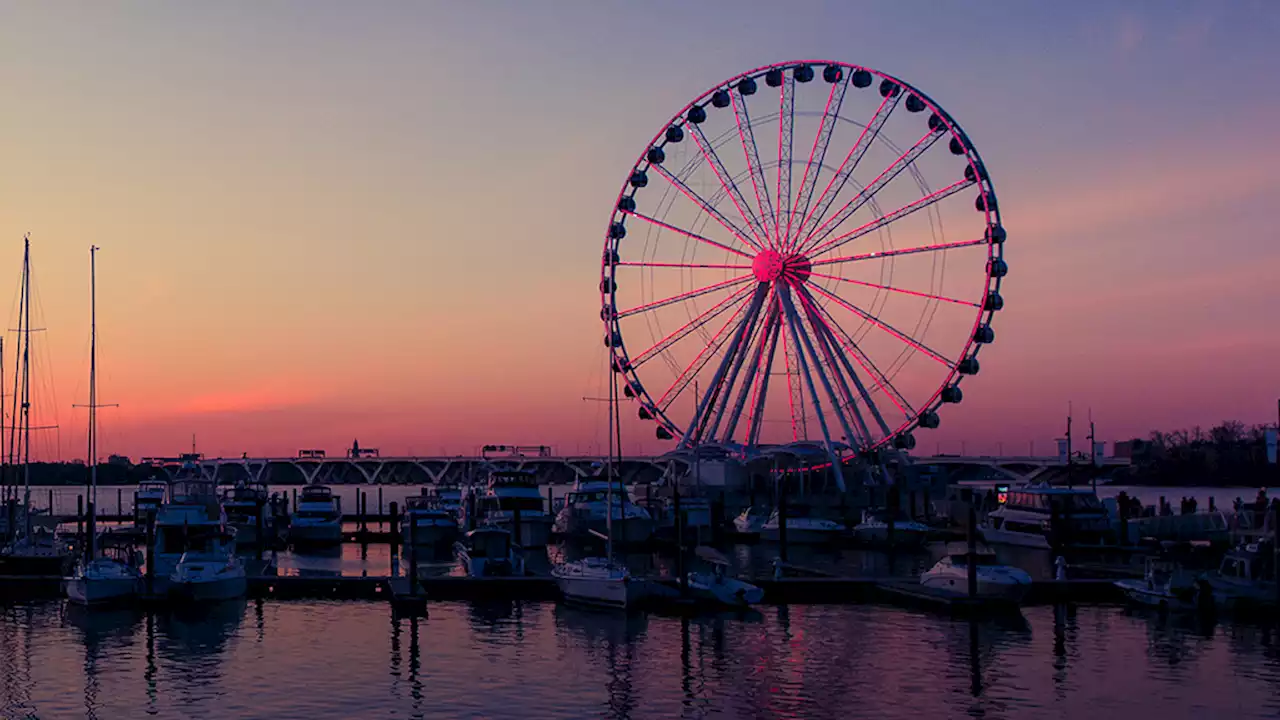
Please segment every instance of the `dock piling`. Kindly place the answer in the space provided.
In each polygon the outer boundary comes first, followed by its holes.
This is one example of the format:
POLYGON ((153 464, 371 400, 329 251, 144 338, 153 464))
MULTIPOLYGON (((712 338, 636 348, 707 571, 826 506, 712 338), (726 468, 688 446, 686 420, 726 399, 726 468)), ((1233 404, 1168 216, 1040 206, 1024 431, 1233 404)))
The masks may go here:
POLYGON ((972 500, 968 507, 967 540, 967 556, 966 560, 967 580, 967 594, 971 600, 977 597, 977 567, 976 563, 977 523, 977 514, 972 500))
POLYGON ((787 544, 787 492, 785 476, 780 479, 777 508, 778 520, 779 554, 780 559, 785 563, 788 561, 787 544))
POLYGON ((123 517, 122 502, 122 489, 117 487, 117 517, 123 517))
POLYGON ((55 513, 53 494, 53 490, 49 489, 47 492, 47 498, 49 513, 52 517, 55 513))
MULTIPOLYGON (((76 512, 77 524, 77 534, 83 536, 84 530, 85 509, 84 504, 84 495, 77 495, 77 508, 76 512)), ((50 515, 53 515, 52 502, 50 504, 50 515)))
POLYGON ((521 529, 522 531, 521 512, 518 506, 512 509, 512 535, 514 544, 518 545, 522 545, 521 538, 522 540, 521 529))
POLYGON ((418 578, 416 560, 417 534, 417 521, 410 515, 409 522, 408 565, 409 580, 408 583, 410 595, 417 595, 418 583, 418 578))
POLYGON ((547 490, 547 514, 554 514, 553 490, 552 486, 548 485, 547 490))
POLYGON ((368 495, 367 491, 357 489, 357 507, 359 518, 359 525, 362 535, 367 533, 367 505, 368 495))
POLYGON ((297 514, 298 508, 298 492, 296 486, 292 490, 292 507, 293 513, 297 514))
POLYGON ((146 569, 145 574, 146 593, 149 597, 154 595, 155 557, 155 509, 148 509, 145 516, 146 535, 145 556, 146 569))
POLYGON ((94 553, 95 537, 95 505, 91 500, 87 505, 87 511, 86 532, 84 546, 84 561, 86 565, 92 561, 94 553))
POLYGON ((378 502, 377 503, 377 515, 380 517, 379 524, 380 529, 383 516, 383 489, 379 484, 377 491, 378 502))
POLYGON ((392 556, 394 556, 400 543, 398 502, 392 501, 389 506, 390 518, 390 539, 392 556))

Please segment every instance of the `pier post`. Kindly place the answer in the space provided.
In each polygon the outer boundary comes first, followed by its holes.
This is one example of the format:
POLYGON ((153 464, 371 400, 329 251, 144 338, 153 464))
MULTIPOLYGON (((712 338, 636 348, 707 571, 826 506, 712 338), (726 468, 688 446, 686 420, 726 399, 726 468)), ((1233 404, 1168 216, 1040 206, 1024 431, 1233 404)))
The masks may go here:
POLYGON ((382 518, 384 517, 383 512, 383 490, 381 486, 378 486, 377 491, 378 502, 377 505, 377 514, 379 518, 379 527, 381 527, 382 518))
POLYGON ((255 516, 255 542, 256 556, 259 562, 259 573, 262 573, 261 562, 264 553, 265 531, 263 514, 265 509, 263 505, 259 504, 255 516))
POLYGON ((409 522, 408 564, 409 579, 408 584, 410 596, 416 595, 418 587, 418 580, 416 559, 417 537, 417 521, 410 515, 409 522))
POLYGON ((146 568, 145 575, 146 593, 148 597, 154 596, 155 556, 155 509, 148 509, 145 516, 145 558, 146 568))
POLYGON ((977 596, 977 569, 976 562, 977 522, 977 512, 971 500, 968 507, 967 540, 967 557, 966 561, 967 581, 967 595, 972 600, 977 596))
POLYGON ((514 545, 522 545, 521 528, 522 530, 521 513, 520 509, 517 505, 512 512, 512 532, 514 545))
POLYGON ((900 488, 895 478, 890 487, 886 505, 887 505, 888 512, 886 540, 889 548, 892 549, 895 544, 896 517, 900 509, 901 499, 900 488))
POLYGON ((930 489, 927 483, 923 488, 923 516, 927 524, 931 519, 931 506, 930 489))
POLYGON ((548 485, 547 490, 547 512, 549 515, 554 514, 553 490, 553 486, 548 485))
POLYGON ((679 482, 675 481, 672 485, 673 492, 672 497, 673 502, 674 526, 676 545, 676 568, 682 597, 688 593, 688 577, 685 564, 684 527, 684 517, 681 508, 679 482))
POLYGON ((123 519, 122 500, 122 489, 117 487, 117 516, 123 519))
MULTIPOLYGON (((84 530, 85 509, 84 504, 84 495, 77 495, 77 508, 76 512, 77 534, 83 536, 84 530)), ((53 514, 51 502, 50 507, 50 514, 53 514)))
POLYGON ((392 554, 395 554, 400 544, 398 502, 392 501, 389 506, 390 520, 390 532, 391 536, 390 541, 392 554))
POLYGON ((357 489, 357 508, 359 525, 362 535, 367 532, 367 503, 368 495, 366 491, 357 489))
POLYGON ((95 524, 94 519, 95 505, 91 500, 87 505, 87 511, 86 532, 84 546, 84 561, 86 565, 93 560, 95 549, 95 524))
POLYGON ((779 480, 777 510, 778 518, 779 556, 783 563, 788 562, 787 543, 787 496, 786 477, 785 475, 779 480))
POLYGON ((49 489, 47 492, 47 498, 49 513, 51 516, 55 514, 54 507, 53 490, 49 489))
POLYGON ((292 510, 295 515, 298 510, 298 492, 296 486, 292 490, 292 510))

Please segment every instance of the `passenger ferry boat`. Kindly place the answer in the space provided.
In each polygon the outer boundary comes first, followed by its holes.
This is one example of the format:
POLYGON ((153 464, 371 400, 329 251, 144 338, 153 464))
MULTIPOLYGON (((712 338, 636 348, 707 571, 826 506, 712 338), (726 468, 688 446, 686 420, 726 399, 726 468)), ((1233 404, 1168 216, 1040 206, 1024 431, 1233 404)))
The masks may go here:
POLYGON ((572 539, 585 540, 602 536, 607 532, 608 518, 612 514, 612 537, 615 544, 638 544, 648 542, 653 535, 654 523, 649 513, 627 496, 627 490, 620 480, 612 480, 612 512, 607 514, 606 509, 609 505, 610 481, 599 475, 587 478, 579 479, 572 490, 566 496, 564 506, 556 516, 553 530, 558 534, 572 539))
POLYGON ((1028 486, 1011 489, 1003 505, 990 513, 981 528, 983 540, 989 544, 1001 544, 1046 549, 1051 549, 1052 520, 1056 512, 1063 533, 1070 542, 1080 544, 1100 544, 1104 536, 1111 528, 1110 520, 1098 497, 1091 490, 1046 486, 1028 486))
POLYGON ((490 474, 487 485, 482 495, 477 497, 476 508, 478 519, 477 525, 492 525, 513 533, 513 541, 523 547, 542 547, 548 545, 553 519, 544 507, 544 503, 535 474, 528 471, 496 471, 490 474), (514 525, 518 509, 520 526, 517 538, 514 525))

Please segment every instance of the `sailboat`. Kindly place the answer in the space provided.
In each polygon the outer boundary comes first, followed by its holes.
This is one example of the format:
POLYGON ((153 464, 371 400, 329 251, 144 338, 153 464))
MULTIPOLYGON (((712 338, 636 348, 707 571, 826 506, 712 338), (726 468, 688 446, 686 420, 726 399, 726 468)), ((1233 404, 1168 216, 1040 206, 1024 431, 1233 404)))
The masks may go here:
POLYGON ((17 526, 9 528, 10 539, 0 551, 0 575, 29 575, 62 576, 69 570, 73 559, 73 553, 70 546, 57 537, 56 530, 51 517, 36 517, 31 508, 30 477, 30 342, 31 324, 30 245, 29 236, 24 239, 24 258, 19 310, 19 336, 21 345, 19 378, 20 382, 20 415, 10 427, 10 449, 14 457, 22 457, 23 496, 17 526))
MULTIPOLYGON (((606 534, 602 537, 606 542, 606 556, 559 563, 551 569, 565 600, 628 609, 645 596, 644 582, 632 577, 629 569, 623 564, 615 562, 613 551, 613 512, 606 512, 606 534)), ((607 507, 612 508, 614 487, 622 483, 613 481, 621 458, 620 424, 618 416, 617 379, 615 374, 610 373, 609 458, 604 470, 607 480, 607 507), (615 466, 615 445, 618 451, 618 464, 615 466)), ((600 536, 599 531, 589 530, 594 535, 600 536)))
POLYGON ((134 597, 138 593, 141 583, 141 574, 127 546, 100 549, 96 531, 96 481, 98 465, 96 411, 98 407, 96 389, 96 255, 97 247, 91 247, 91 332, 88 419, 88 461, 89 467, 88 498, 89 517, 86 526, 86 550, 84 558, 64 587, 69 600, 83 605, 116 602, 134 597))

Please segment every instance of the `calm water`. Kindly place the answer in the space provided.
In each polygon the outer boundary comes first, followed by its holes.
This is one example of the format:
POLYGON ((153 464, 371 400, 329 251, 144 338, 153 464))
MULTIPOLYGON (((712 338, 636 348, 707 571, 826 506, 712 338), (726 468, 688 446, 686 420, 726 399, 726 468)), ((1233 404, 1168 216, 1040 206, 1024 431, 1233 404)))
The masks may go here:
POLYGON ((1028 608, 1023 620, 976 624, 875 606, 769 606, 753 618, 721 617, 694 620, 571 609, 551 603, 433 603, 427 619, 393 621, 385 604, 253 601, 227 604, 201 615, 84 612, 57 602, 0 607, 0 717, 81 718, 177 717, 213 718, 598 717, 633 718, 709 717, 1046 718, 1272 718, 1280 714, 1280 655, 1275 634, 1254 627, 1178 625, 1113 607, 1028 608))

